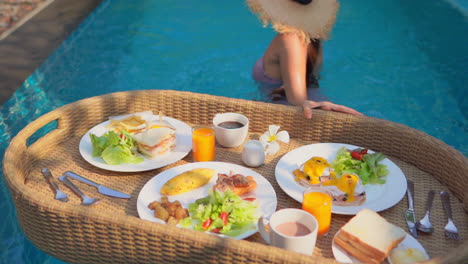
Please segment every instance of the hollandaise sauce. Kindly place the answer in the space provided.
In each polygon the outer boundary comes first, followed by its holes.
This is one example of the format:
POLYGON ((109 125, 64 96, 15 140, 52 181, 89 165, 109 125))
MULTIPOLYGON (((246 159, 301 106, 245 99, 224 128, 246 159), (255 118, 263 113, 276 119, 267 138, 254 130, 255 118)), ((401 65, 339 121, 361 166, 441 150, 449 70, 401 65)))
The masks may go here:
POLYGON ((344 192, 347 198, 346 202, 354 202, 356 198, 354 197, 356 187, 359 181, 359 177, 357 175, 351 174, 343 174, 340 178, 336 179, 337 178, 325 182, 321 185, 325 186, 329 186, 333 185, 343 192, 344 192))
POLYGON ((327 176, 334 175, 334 172, 331 171, 331 165, 327 161, 327 160, 321 157, 313 157, 305 162, 303 168, 302 172, 299 168, 292 173, 296 176, 295 180, 299 182, 302 179, 306 180, 309 184, 316 185, 321 183, 321 176, 327 176))

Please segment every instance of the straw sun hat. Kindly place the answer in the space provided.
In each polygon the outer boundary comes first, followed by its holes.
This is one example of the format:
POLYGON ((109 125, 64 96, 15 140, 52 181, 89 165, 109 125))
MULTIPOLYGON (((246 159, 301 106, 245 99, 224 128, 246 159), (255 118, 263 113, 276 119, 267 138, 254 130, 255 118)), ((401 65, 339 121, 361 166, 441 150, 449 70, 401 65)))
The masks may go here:
MULTIPOLYGON (((327 39, 329 33, 334 23, 336 15, 339 5, 337 0, 313 0, 307 4, 301 4, 292 0, 246 0, 247 4, 252 12, 256 14, 266 27, 269 23, 278 33, 294 33, 299 34, 302 39, 308 42, 310 38, 315 39, 327 39)), ((308 2, 310 1, 298 1, 301 2, 308 2)))

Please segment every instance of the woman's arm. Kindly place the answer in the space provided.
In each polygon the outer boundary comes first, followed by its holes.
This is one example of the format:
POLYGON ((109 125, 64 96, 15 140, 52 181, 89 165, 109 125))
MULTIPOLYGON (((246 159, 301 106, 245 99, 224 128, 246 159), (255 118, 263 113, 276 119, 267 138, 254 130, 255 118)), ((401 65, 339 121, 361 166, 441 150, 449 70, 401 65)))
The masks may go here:
POLYGON ((281 73, 281 77, 283 81, 283 88, 289 103, 295 105, 301 105, 307 98, 306 75, 307 46, 297 35, 285 33, 278 36, 277 40, 279 43, 278 48, 279 58, 279 62, 281 73))
POLYGON ((309 100, 305 100, 302 105, 305 117, 310 119, 312 116, 312 109, 316 108, 325 110, 345 113, 359 115, 363 115, 363 114, 351 108, 341 105, 335 104, 331 102, 327 101, 323 101, 317 102, 309 100))
POLYGON ((307 118, 311 118, 313 108, 319 108, 325 110, 361 115, 363 114, 351 108, 342 105, 338 105, 327 101, 317 102, 309 100, 307 96, 306 75, 307 45, 301 41, 297 35, 291 34, 280 34, 278 41, 280 42, 279 57, 281 75, 283 82, 283 86, 288 102, 291 104, 303 107, 304 114, 307 118))

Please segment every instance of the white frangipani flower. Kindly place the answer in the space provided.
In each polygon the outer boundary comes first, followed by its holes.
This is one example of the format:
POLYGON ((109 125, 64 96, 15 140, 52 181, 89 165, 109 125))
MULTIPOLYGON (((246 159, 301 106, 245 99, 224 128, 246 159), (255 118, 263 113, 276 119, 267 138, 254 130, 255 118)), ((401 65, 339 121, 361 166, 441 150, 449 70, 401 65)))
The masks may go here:
POLYGON ((273 154, 277 153, 280 149, 280 144, 276 141, 280 141, 285 143, 289 143, 289 134, 286 130, 281 131, 278 133, 280 126, 274 125, 270 125, 268 131, 263 134, 260 138, 260 140, 264 146, 266 154, 273 154))

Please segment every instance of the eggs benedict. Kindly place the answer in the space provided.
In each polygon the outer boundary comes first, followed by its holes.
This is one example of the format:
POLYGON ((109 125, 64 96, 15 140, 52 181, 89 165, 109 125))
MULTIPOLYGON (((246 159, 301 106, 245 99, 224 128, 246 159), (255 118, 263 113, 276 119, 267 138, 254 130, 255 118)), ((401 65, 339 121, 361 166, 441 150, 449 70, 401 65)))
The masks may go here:
POLYGON ((343 206, 353 206, 362 204, 366 199, 366 195, 364 187, 361 180, 357 174, 345 173, 338 178, 331 165, 325 158, 315 156, 311 158, 297 169, 293 171, 295 177, 295 181, 305 187, 311 188, 326 189, 333 195, 333 204, 343 206))
POLYGON ((321 157, 313 157, 306 162, 299 168, 292 172, 296 176, 295 180, 306 187, 319 185, 322 181, 327 180, 335 176, 335 172, 333 170, 331 165, 327 161, 327 160, 321 157))

